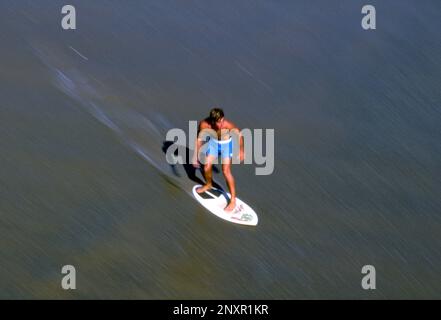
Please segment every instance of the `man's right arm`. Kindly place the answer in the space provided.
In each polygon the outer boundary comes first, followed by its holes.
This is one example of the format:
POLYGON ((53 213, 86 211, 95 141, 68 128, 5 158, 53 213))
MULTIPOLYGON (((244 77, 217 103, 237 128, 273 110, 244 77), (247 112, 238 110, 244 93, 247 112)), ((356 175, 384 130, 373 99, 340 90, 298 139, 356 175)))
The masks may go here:
POLYGON ((192 164, 194 167, 198 167, 200 166, 198 157, 199 151, 201 147, 202 143, 202 141, 199 137, 201 130, 203 130, 206 126, 203 120, 199 124, 198 128, 197 135, 195 143, 195 148, 192 160, 192 164))

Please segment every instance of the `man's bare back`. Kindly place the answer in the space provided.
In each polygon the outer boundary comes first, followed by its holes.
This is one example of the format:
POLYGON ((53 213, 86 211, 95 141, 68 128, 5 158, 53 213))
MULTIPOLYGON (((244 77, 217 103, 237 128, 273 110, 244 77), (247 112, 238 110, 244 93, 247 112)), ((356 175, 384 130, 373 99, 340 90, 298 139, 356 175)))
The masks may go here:
POLYGON ((210 129, 215 130, 217 134, 218 140, 228 140, 230 137, 229 132, 235 130, 239 131, 237 127, 230 121, 224 118, 222 122, 221 123, 221 127, 217 127, 217 126, 210 123, 208 118, 205 119, 200 122, 200 130, 206 129, 210 129))

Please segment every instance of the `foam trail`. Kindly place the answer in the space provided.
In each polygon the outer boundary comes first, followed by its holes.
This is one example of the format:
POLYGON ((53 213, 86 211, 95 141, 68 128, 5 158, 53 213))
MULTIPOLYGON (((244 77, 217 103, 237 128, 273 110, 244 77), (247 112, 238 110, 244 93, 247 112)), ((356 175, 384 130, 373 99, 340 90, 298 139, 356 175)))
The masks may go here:
POLYGON ((87 57, 82 54, 77 50, 71 46, 69 48, 79 55, 80 57, 87 61, 89 60, 87 57))
POLYGON ((70 67, 66 67, 66 60, 61 61, 58 55, 54 57, 51 50, 45 50, 41 47, 37 48, 33 47, 34 51, 39 59, 46 65, 53 75, 54 85, 69 97, 73 99, 96 119, 102 124, 114 132, 122 143, 128 147, 145 160, 162 174, 169 178, 172 183, 191 195, 191 182, 185 179, 181 179, 174 173, 172 168, 165 160, 165 156, 161 149, 161 145, 165 137, 165 130, 173 127, 173 124, 162 114, 158 113, 154 113, 150 118, 133 110, 127 109, 120 105, 115 105, 114 101, 106 101, 106 94, 100 94, 86 77, 83 76, 76 68, 70 67))
POLYGON ((114 122, 108 118, 105 114, 95 103, 91 102, 90 103, 91 108, 90 110, 93 116, 102 123, 122 136, 122 132, 114 122))

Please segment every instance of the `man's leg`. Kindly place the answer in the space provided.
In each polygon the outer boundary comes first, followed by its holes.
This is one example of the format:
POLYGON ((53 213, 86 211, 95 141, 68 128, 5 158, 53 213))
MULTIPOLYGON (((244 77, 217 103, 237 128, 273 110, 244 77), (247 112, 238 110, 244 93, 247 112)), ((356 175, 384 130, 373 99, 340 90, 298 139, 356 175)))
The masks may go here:
POLYGON ((212 188, 212 168, 213 162, 215 158, 213 155, 207 155, 204 166, 204 176, 206 181, 204 186, 201 187, 196 189, 197 194, 198 193, 202 193, 212 188))
POLYGON ((229 204, 225 207, 224 211, 233 211, 236 205, 236 196, 235 183, 234 178, 231 172, 231 167, 232 159, 230 158, 226 158, 222 159, 222 170, 226 180, 231 196, 231 198, 229 204))

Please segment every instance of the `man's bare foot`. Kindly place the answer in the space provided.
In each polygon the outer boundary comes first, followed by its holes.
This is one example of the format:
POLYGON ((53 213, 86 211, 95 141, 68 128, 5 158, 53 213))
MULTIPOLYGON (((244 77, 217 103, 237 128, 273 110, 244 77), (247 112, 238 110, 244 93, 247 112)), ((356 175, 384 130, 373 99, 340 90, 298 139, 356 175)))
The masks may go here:
POLYGON ((212 188, 212 185, 211 184, 207 184, 203 186, 196 189, 196 192, 199 193, 199 194, 204 192, 212 188))
POLYGON ((235 200, 231 200, 229 204, 224 208, 225 211, 230 212, 234 210, 236 206, 236 200, 234 199, 235 200))

